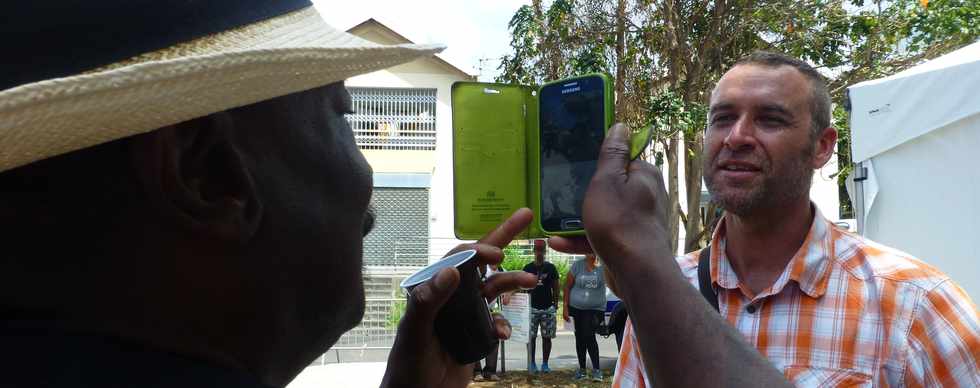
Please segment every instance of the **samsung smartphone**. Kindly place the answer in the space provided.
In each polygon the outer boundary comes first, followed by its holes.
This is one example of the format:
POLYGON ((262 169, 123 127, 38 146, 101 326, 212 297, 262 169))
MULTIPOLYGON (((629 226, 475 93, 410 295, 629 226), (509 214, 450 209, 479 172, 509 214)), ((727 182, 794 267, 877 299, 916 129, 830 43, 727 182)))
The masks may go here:
POLYGON ((546 234, 569 235, 580 234, 583 230, 582 215, 582 204, 586 190, 595 171, 599 152, 606 130, 612 125, 613 107, 609 78, 601 73, 552 82, 544 85, 539 90, 540 209, 540 225, 546 234))

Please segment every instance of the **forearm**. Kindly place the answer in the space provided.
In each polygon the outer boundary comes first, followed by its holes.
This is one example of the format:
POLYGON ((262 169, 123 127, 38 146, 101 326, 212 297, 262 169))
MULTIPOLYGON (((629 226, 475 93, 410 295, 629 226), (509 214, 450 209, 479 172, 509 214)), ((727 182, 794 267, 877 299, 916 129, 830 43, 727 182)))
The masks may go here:
POLYGON ((740 387, 791 386, 774 367, 743 339, 741 335, 719 316, 704 299, 681 275, 676 265, 651 265, 649 259, 636 259, 632 263, 645 263, 615 274, 628 305, 645 367, 655 385, 667 387, 681 386, 688 387, 740 387))

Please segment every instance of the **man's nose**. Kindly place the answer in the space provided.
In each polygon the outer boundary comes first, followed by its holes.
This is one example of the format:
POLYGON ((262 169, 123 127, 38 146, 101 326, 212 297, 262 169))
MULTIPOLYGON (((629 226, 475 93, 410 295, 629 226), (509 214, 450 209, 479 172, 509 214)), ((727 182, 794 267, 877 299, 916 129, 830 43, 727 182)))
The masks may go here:
POLYGON ((733 151, 736 151, 744 149, 750 149, 756 146, 755 129, 753 122, 749 117, 745 116, 739 118, 735 124, 731 128, 725 139, 724 144, 725 146, 733 151))

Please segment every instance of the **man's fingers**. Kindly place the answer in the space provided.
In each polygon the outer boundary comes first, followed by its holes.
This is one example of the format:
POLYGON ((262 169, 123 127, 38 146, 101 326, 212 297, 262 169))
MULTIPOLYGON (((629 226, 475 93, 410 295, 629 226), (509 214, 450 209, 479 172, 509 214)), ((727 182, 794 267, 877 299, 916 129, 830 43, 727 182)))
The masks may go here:
POLYGON ((495 229, 478 241, 479 243, 486 244, 502 248, 506 246, 522 231, 529 225, 533 217, 531 210, 526 208, 521 208, 516 211, 506 220, 495 229))
POLYGON ((411 289, 411 293, 402 326, 418 324, 431 330, 437 313, 456 289, 460 280, 460 274, 456 268, 443 268, 433 278, 411 289))
POLYGON ((594 253, 586 237, 561 237, 555 236, 548 239, 548 245, 554 250, 565 253, 574 254, 589 254, 594 253))
POLYGON ((481 287, 483 295, 489 300, 494 298, 503 293, 520 289, 529 289, 537 286, 537 276, 533 274, 522 271, 509 271, 495 274, 487 279, 486 283, 481 287))
POLYGON ((604 176, 614 174, 625 174, 628 165, 630 161, 630 147, 628 141, 628 129, 625 124, 617 123, 610 128, 600 149, 596 171, 596 175, 604 176))
POLYGON ((444 268, 431 279, 413 288, 410 292, 405 313, 397 329, 397 334, 388 359, 388 365, 382 386, 396 385, 400 386, 406 381, 422 382, 429 378, 431 371, 425 368, 419 369, 419 363, 432 363, 426 360, 432 357, 425 352, 431 352, 434 338, 435 319, 439 311, 459 285, 460 277, 458 270, 454 268, 444 268))
POLYGON ((475 250, 479 265, 494 264, 500 263, 504 259, 504 254, 501 248, 492 245, 479 243, 468 243, 459 245, 448 252, 446 256, 459 252, 472 249, 475 250))
POLYGON ((509 339, 512 333, 512 327, 508 320, 507 320, 501 315, 495 312, 493 315, 494 325, 498 339, 509 339))

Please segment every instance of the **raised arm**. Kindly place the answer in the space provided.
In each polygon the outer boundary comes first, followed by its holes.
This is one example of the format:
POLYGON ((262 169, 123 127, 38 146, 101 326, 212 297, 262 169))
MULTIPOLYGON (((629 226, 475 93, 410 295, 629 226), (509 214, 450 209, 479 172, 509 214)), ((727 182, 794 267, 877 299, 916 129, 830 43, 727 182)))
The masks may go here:
POLYGON ((762 387, 791 386, 782 375, 713 310, 695 288, 682 276, 670 250, 667 222, 667 199, 660 170, 642 161, 630 161, 625 125, 618 124, 610 130, 601 150, 597 170, 587 192, 583 208, 583 217, 588 239, 552 238, 551 245, 554 249, 574 253, 584 253, 592 250, 605 259, 628 306, 645 367, 653 385, 669 387, 762 387))

